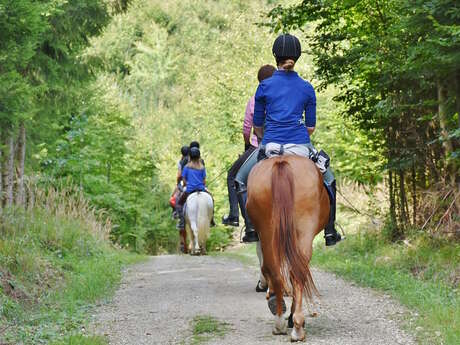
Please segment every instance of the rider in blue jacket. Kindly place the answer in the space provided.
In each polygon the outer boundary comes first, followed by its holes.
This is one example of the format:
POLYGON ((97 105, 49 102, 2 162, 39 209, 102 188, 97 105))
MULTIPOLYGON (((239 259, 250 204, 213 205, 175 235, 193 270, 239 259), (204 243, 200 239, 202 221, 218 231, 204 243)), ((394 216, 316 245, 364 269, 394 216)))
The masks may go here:
POLYGON ((277 63, 278 70, 274 73, 272 77, 264 80, 260 83, 255 94, 254 125, 256 135, 262 139, 259 149, 243 164, 236 177, 241 193, 244 193, 248 175, 252 167, 261 159, 283 154, 291 154, 300 155, 314 160, 323 174, 323 178, 330 197, 330 214, 329 221, 325 229, 326 246, 334 245, 342 239, 334 227, 336 208, 336 185, 334 176, 329 167, 329 158, 322 150, 318 153, 311 143, 310 138, 315 129, 316 123, 316 98, 314 89, 310 83, 299 76, 293 69, 301 53, 301 46, 299 40, 294 36, 287 34, 282 34, 275 40, 272 51, 277 63))

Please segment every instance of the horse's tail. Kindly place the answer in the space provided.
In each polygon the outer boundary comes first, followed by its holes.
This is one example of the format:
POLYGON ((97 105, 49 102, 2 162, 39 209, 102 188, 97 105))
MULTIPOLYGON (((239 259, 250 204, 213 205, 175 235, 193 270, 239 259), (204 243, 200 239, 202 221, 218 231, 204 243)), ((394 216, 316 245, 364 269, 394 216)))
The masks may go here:
POLYGON ((274 237, 274 253, 280 266, 281 275, 284 287, 287 291, 291 290, 289 287, 291 283, 303 288, 305 296, 309 299, 313 298, 313 294, 318 294, 309 269, 309 260, 298 247, 298 238, 293 215, 294 211, 294 180, 291 168, 287 161, 282 159, 275 161, 272 169, 271 186, 273 211, 272 209, 273 225, 275 230, 274 237))
POLYGON ((212 218, 213 214, 213 204, 211 196, 205 192, 197 192, 197 201, 199 205, 197 212, 196 220, 198 229, 198 233, 199 243, 204 246, 206 245, 206 241, 209 235, 210 229, 210 222, 212 218))

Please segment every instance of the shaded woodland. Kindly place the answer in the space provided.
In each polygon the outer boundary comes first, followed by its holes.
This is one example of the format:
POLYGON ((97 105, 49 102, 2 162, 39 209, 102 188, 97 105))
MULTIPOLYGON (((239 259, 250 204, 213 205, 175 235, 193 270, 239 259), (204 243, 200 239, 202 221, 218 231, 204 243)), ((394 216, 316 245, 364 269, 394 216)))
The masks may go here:
MULTIPOLYGON (((112 221, 112 240, 140 251, 170 250, 176 246, 176 237, 166 204, 174 179, 174 169, 180 146, 196 139, 202 143, 215 194, 218 215, 226 210, 225 170, 242 149, 240 129, 245 103, 256 88, 255 72, 260 65, 273 62, 270 51, 272 39, 281 31, 294 31, 301 37, 305 52, 298 64, 299 74, 312 81, 319 92, 319 129, 314 141, 330 153, 339 180, 360 184, 372 195, 374 189, 383 187, 387 194, 387 210, 385 230, 393 240, 401 239, 409 229, 459 235, 460 134, 460 7, 456 1, 387 0, 373 1, 305 1, 287 8, 270 1, 186 2, 99 0, 58 1, 0 0, 0 196, 2 208, 15 205, 33 208, 35 190, 71 185, 81 191, 96 209, 103 210, 112 221), (231 20, 228 13, 241 13, 237 20, 231 20), (262 27, 246 23, 263 22, 262 27)), ((226 229, 216 233, 216 242, 227 243, 230 235, 226 229)))
POLYGON ((335 99, 345 106, 340 114, 348 120, 366 136, 368 144, 381 153, 385 163, 382 169, 388 191, 389 209, 389 230, 393 239, 402 238, 407 227, 429 228, 434 232, 443 227, 445 232, 459 235, 460 187, 460 8, 458 1, 385 0, 375 1, 347 1, 307 0, 290 7, 278 6, 271 11, 268 25, 276 31, 302 29, 307 42, 306 49, 313 57, 316 78, 320 81, 320 87, 335 86, 339 91, 335 99), (435 219, 434 224, 426 225, 435 219))

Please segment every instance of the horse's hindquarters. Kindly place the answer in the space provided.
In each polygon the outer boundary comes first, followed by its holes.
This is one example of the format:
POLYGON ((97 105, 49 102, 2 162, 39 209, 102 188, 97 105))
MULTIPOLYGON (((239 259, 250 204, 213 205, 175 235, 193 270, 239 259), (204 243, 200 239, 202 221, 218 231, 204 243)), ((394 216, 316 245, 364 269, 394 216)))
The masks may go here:
POLYGON ((187 227, 190 233, 191 247, 193 253, 206 252, 206 242, 209 235, 210 224, 213 214, 213 203, 212 198, 208 193, 202 192, 198 192, 190 195, 187 200, 187 207, 185 216, 187 227))
POLYGON ((309 268, 309 263, 312 253, 312 243, 314 236, 322 230, 322 224, 326 224, 329 211, 329 202, 327 194, 323 186, 323 180, 318 170, 312 162, 306 158, 295 156, 283 156, 262 161, 255 166, 248 179, 248 198, 247 205, 248 213, 259 235, 263 258, 262 270, 268 281, 270 293, 276 296, 276 313, 274 333, 279 335, 284 329, 281 323, 283 311, 283 295, 287 290, 294 298, 293 307, 291 311, 294 322, 294 329, 290 340, 297 341, 304 339, 303 327, 304 317, 302 310, 302 297, 310 298, 317 293, 309 268))

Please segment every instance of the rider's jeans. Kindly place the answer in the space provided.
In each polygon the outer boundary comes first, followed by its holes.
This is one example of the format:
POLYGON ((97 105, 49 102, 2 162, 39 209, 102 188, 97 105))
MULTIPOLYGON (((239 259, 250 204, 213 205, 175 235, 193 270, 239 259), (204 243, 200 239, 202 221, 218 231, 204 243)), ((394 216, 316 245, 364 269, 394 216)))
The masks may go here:
MULTIPOLYGON (((309 158, 310 150, 314 150, 314 146, 310 143, 306 144, 285 144, 281 150, 281 145, 274 143, 268 143, 265 147, 263 146, 253 152, 249 157, 243 164, 239 170, 237 174, 235 179, 237 182, 246 186, 248 177, 251 170, 256 163, 257 165, 257 158, 259 149, 265 149, 265 153, 268 158, 272 157, 280 154, 280 151, 283 151, 283 154, 290 154, 297 155, 309 158)), ((327 170, 323 175, 324 182, 330 186, 335 179, 333 172, 329 166, 327 170)))

